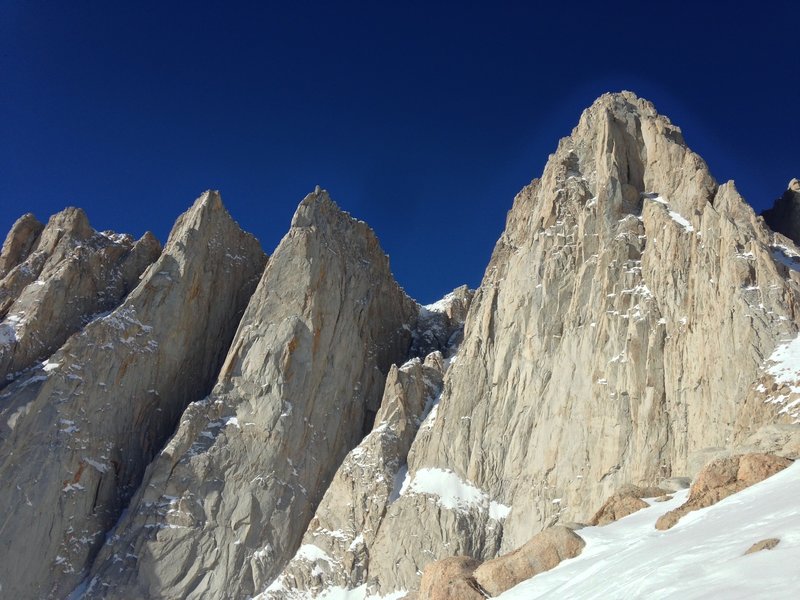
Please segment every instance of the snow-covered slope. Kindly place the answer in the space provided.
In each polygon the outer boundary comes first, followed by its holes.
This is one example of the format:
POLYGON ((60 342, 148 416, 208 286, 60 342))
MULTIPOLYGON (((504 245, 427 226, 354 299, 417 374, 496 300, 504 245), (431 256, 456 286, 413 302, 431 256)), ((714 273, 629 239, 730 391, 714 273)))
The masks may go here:
POLYGON ((727 600, 760 598, 781 599, 797 598, 800 585, 800 512, 800 462, 770 478, 705 509, 688 514, 672 529, 661 533, 653 526, 659 516, 684 502, 689 490, 677 493, 669 502, 652 502, 650 507, 606 526, 584 528, 578 532, 587 544, 581 555, 518 585, 497 598, 504 600, 532 600, 538 598, 568 598, 572 600, 605 598, 692 599, 723 598, 727 600), (752 544, 768 538, 780 538, 776 548, 745 555, 752 544))

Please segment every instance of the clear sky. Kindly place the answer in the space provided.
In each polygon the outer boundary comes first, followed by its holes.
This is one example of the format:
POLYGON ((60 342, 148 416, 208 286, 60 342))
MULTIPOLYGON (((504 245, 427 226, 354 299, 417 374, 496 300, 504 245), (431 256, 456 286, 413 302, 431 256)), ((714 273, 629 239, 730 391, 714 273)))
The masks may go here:
POLYGON ((417 299, 429 303, 463 282, 477 287, 516 191, 540 173, 549 154, 576 123, 581 111, 603 92, 630 89, 652 101, 681 128, 690 146, 705 158, 717 180, 735 179, 739 190, 758 211, 768 206, 792 177, 800 177, 800 10, 795 2, 722 3, 674 2, 458 2, 138 2, 0 0, 0 228, 4 234, 20 214, 33 211, 41 221, 68 204, 84 207, 94 227, 140 235, 149 228, 163 243, 175 218, 205 189, 219 189, 231 214, 271 252, 287 230, 296 204, 319 183, 341 206, 373 227, 390 257, 397 280, 417 299))

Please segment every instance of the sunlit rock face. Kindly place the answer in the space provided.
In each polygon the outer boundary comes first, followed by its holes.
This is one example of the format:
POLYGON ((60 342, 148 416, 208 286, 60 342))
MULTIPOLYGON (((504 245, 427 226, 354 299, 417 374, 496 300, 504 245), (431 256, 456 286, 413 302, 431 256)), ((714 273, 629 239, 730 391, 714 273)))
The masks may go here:
POLYGON ((370 547, 368 566, 357 581, 369 593, 391 594, 418 588, 420 574, 430 560, 459 555, 488 558, 517 548, 543 527, 560 522, 587 520, 609 495, 626 483, 653 484, 672 475, 691 475, 708 452, 722 452, 763 423, 792 420, 790 394, 797 373, 786 374, 787 395, 777 394, 767 358, 798 333, 798 281, 793 259, 798 252, 790 240, 772 233, 741 198, 732 183, 717 185, 701 158, 687 148, 680 130, 633 93, 604 95, 584 113, 572 134, 561 141, 542 174, 518 195, 467 318, 463 345, 445 377, 444 390, 436 411, 422 424, 409 453, 407 485, 387 510, 381 529, 370 547))
POLYGON ((719 185, 676 127, 648 102, 626 92, 604 95, 584 112, 572 134, 561 140, 542 173, 517 195, 478 291, 459 288, 434 305, 420 307, 396 283, 375 234, 317 189, 300 203, 289 230, 268 262, 256 241, 231 220, 216 193, 206 193, 178 221, 162 253, 154 240, 95 233, 75 208, 56 215, 46 227, 28 215, 17 221, 0 253, 1 357, 22 356, 23 339, 50 339, 14 367, 0 398, 0 515, 0 593, 13 597, 156 598, 388 598, 415 597, 425 567, 438 560, 471 565, 508 554, 550 526, 589 521, 606 499, 630 484, 646 488, 694 476, 707 460, 746 450, 797 459, 800 436, 800 255, 791 229, 777 234, 768 226, 800 191, 796 180, 770 214, 758 218, 730 182, 719 185), (108 304, 92 304, 90 290, 109 289, 108 304))
POLYGON ((96 562, 89 597, 118 598, 143 597, 248 597, 268 585, 295 553, 317 506, 346 454, 361 440, 378 411, 387 374, 394 363, 405 361, 419 309, 392 278, 387 258, 370 228, 341 211, 323 190, 304 198, 294 216, 292 226, 272 256, 243 317, 212 394, 186 410, 177 431, 149 469, 142 488, 96 562))

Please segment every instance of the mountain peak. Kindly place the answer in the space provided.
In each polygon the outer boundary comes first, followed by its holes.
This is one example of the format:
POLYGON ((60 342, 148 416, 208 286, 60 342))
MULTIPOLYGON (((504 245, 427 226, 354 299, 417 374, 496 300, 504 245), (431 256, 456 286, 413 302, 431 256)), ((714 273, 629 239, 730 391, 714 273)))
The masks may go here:
POLYGON ((327 190, 323 189, 317 184, 314 191, 305 196, 298 206, 291 223, 292 227, 308 227, 314 225, 318 225, 345 217, 351 219, 350 215, 341 209, 331 198, 327 190))

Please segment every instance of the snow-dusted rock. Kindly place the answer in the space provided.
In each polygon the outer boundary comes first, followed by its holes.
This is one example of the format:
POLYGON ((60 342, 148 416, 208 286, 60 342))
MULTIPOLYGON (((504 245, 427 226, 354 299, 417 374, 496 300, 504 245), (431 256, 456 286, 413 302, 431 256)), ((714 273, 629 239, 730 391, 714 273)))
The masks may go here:
MULTIPOLYGON (((248 306, 211 396, 188 407, 174 436, 150 466, 142 487, 96 562, 87 598, 243 598, 263 590, 301 548, 301 540, 341 461, 367 433, 380 404, 387 372, 406 357, 418 309, 392 278, 387 258, 370 228, 341 211, 324 191, 316 190, 300 203, 289 231, 275 251, 248 306)), ((320 557, 324 550, 312 547, 313 557, 320 557)))
POLYGON ((161 248, 157 240, 148 232, 137 242, 127 235, 93 231, 85 214, 81 209, 68 208, 52 217, 44 228, 29 214, 17 221, 7 237, 0 263, 0 275, 8 267, 8 272, 0 281, 0 387, 13 378, 14 374, 49 356, 73 334, 99 313, 114 309, 138 283, 140 275, 159 255, 161 248))
MULTIPOLYGON (((14 381, 0 395, 0 476, 5 483, 0 489, 0 581, 4 598, 64 597, 79 581, 141 480, 147 464, 163 446, 187 403, 208 393, 245 306, 266 261, 256 239, 242 231, 225 210, 217 193, 207 192, 179 218, 159 259, 148 268, 141 281, 116 310, 91 322, 80 333, 72 336, 45 364, 14 381)), ((45 229, 38 245, 58 248, 59 233, 45 229)), ((84 240, 93 235, 78 214, 74 215, 84 240)))
POLYGON ((393 366, 388 375, 381 405, 372 430, 346 457, 327 490, 305 534, 301 547, 280 575, 259 598, 275 600, 301 599, 320 595, 333 588, 354 590, 364 585, 371 555, 371 547, 384 521, 388 507, 401 493, 406 471, 407 454, 426 411, 431 411, 441 391, 444 362, 438 351, 428 356, 424 362, 416 357, 400 367, 393 366))
MULTIPOLYGON (((0 475, 14 484, 0 490, 0 553, 0 586, 15 596, 61 594, 75 583, 140 478, 145 461, 157 453, 126 513, 108 539, 81 590, 89 598, 309 597, 396 598, 425 593, 419 578, 435 561, 461 555, 471 564, 510 553, 550 525, 583 521, 625 482, 678 484, 708 461, 754 448, 796 458, 800 403, 800 252, 790 238, 770 230, 742 199, 731 182, 718 186, 702 159, 687 148, 680 130, 634 94, 623 92, 598 98, 550 158, 542 175, 518 194, 478 291, 458 290, 440 303, 420 308, 397 286, 372 231, 340 211, 320 189, 305 199, 261 280, 229 349, 227 344, 251 286, 242 283, 263 265, 259 252, 234 250, 242 233, 232 225, 217 237, 206 234, 209 214, 220 214, 213 194, 201 201, 175 229, 182 232, 117 311, 86 326, 45 363, 11 383, 0 403, 0 475), (207 394, 218 364, 223 364, 211 396, 183 407, 207 394)), ((76 212, 67 227, 38 229, 30 220, 17 228, 2 256, 8 272, 0 285, 0 302, 17 302, 36 281, 39 251, 56 263, 69 256, 59 228, 78 240, 95 235, 76 212)), ((655 543, 655 537, 625 529, 653 515, 653 505, 605 526, 630 545, 655 543)), ((620 598, 653 586, 628 577, 612 557, 594 568, 619 567, 609 586, 620 598)), ((0 328, 0 343, 17 342, 16 320, 0 328)), ((746 560, 796 551, 789 537, 784 545, 746 560)), ((677 508, 686 493, 658 504, 661 513, 677 508)), ((591 544, 578 560, 592 561, 604 552, 591 544)), ((557 583, 592 597, 579 580, 557 583)), ((688 526, 657 534, 677 541, 688 526)))

